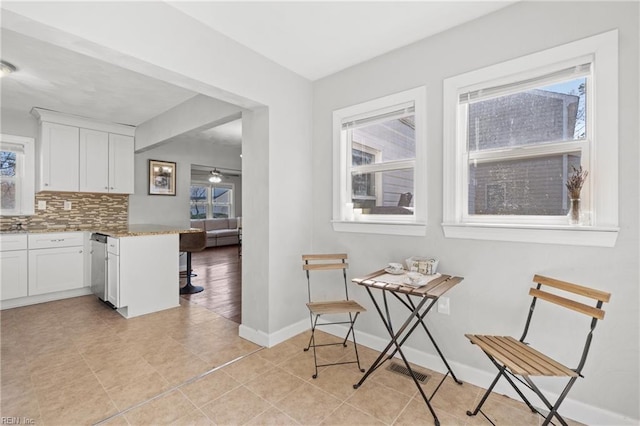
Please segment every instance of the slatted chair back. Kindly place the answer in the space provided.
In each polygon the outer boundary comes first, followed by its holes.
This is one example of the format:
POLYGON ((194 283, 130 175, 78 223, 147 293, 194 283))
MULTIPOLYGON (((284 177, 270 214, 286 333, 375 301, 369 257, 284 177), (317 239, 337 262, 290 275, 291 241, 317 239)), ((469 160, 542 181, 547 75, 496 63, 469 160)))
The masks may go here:
POLYGON ((334 253, 332 254, 310 254, 302 255, 303 265, 303 269, 306 273, 308 289, 308 294, 309 302, 312 302, 312 292, 310 276, 310 271, 319 271, 342 270, 342 274, 344 283, 344 290, 346 299, 349 300, 347 280, 346 270, 348 269, 348 255, 344 253, 334 253))
POLYGON ((603 304, 609 302, 611 294, 607 292, 539 275, 534 275, 533 280, 537 285, 529 290, 529 295, 533 297, 529 311, 523 334, 520 341, 524 342, 526 338, 535 308, 538 300, 542 300, 588 316, 592 318, 590 328, 586 340, 581 359, 575 371, 580 374, 585 362, 590 346, 594 330, 598 320, 603 320, 606 312, 602 308, 603 304), (562 291, 567 296, 562 296, 553 292, 546 291, 543 286, 550 287, 554 289, 562 291), (586 298, 593 300, 594 306, 589 305, 579 300, 586 298))

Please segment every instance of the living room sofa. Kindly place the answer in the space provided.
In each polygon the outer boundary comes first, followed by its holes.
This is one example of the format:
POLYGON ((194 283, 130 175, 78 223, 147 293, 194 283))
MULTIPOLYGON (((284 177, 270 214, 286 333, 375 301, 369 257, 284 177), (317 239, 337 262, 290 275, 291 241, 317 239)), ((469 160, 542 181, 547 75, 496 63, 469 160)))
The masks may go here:
POLYGON ((228 245, 239 244, 239 236, 240 232, 239 225, 241 222, 241 218, 216 218, 214 219, 199 219, 191 220, 191 227, 194 228, 203 229, 206 234, 206 247, 214 247, 228 245))

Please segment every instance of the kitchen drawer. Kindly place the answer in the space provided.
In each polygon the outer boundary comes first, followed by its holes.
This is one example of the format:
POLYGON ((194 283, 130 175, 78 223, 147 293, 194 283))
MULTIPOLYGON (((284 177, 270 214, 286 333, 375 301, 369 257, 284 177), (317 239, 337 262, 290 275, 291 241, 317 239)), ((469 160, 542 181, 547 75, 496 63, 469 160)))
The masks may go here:
POLYGON ((27 233, 21 234, 0 234, 0 251, 25 250, 27 249, 27 233))
POLYGON ((83 246, 84 242, 84 232, 60 232, 58 233, 52 233, 30 234, 28 236, 28 243, 29 249, 40 249, 64 247, 79 246, 83 246))
POLYGON ((120 239, 109 237, 107 239, 107 252, 115 255, 119 255, 119 240, 120 239))

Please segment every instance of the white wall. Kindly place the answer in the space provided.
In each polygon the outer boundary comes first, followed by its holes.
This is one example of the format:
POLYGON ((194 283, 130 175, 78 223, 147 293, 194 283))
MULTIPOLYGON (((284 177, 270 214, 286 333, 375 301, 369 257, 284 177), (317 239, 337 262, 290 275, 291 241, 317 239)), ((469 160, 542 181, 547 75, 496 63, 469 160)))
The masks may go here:
POLYGON ((35 138, 37 137, 38 129, 37 119, 31 115, 29 111, 19 111, 7 108, 0 108, 0 133, 35 138))
MULTIPOLYGON (((271 334, 299 319, 298 312, 290 309, 291 302, 303 305, 304 298, 297 293, 301 277, 299 254, 311 246, 311 227, 308 220, 312 215, 311 190, 311 85, 309 81, 283 68, 176 10, 163 2, 3 2, 2 25, 6 28, 133 70, 254 111, 243 115, 243 206, 244 246, 243 261, 252 267, 243 268, 243 319, 242 334, 262 343, 269 344, 271 334)), ((164 201, 146 207, 148 217, 155 221, 166 206, 164 201)), ((141 188, 141 171, 138 166, 136 192, 141 188)), ((180 178, 185 169, 181 167, 178 171, 180 178)), ((137 166, 145 158, 139 156, 137 166)))
MULTIPOLYGON (((350 276, 358 276, 378 269, 390 261, 398 261, 415 254, 439 258, 441 271, 465 277, 464 281, 450 292, 451 315, 431 314, 428 320, 447 355, 458 367, 461 378, 469 380, 493 369, 484 355, 467 341, 463 334, 471 332, 521 335, 524 324, 532 275, 538 273, 610 291, 613 295, 604 321, 599 323, 584 374, 569 395, 572 403, 565 403, 569 416, 588 423, 597 423, 597 408, 639 419, 639 294, 638 121, 638 32, 638 3, 558 2, 521 2, 487 16, 346 70, 314 83, 313 209, 314 219, 313 249, 317 252, 343 250, 350 254, 350 276), (441 228, 443 195, 442 130, 443 82, 445 78, 609 30, 620 30, 620 170, 609 170, 620 177, 620 234, 615 248, 603 248, 445 239, 441 228), (334 232, 330 223, 332 208, 332 156, 331 111, 350 105, 422 85, 427 87, 428 177, 428 225, 426 237, 381 236, 334 232)), ((362 334, 384 338, 386 333, 365 292, 354 287, 356 297, 372 308, 359 319, 358 329, 362 334)), ((554 332, 576 324, 587 334, 588 320, 574 324, 574 316, 552 316, 548 323, 554 332)), ((558 348, 567 341, 582 344, 582 337, 564 336, 558 341, 532 330, 542 345, 558 348)), ((434 354, 433 346, 415 336, 407 345, 423 352, 434 354)), ((575 365, 580 354, 561 353, 561 359, 575 365)), ((481 385, 488 386, 489 378, 481 385)))

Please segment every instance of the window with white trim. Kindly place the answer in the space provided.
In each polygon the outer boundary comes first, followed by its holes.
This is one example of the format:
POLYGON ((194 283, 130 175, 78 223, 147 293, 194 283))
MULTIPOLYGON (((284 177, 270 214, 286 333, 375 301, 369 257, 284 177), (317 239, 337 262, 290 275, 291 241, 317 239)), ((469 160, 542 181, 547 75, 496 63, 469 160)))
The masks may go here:
POLYGON ((425 169, 424 106, 425 88, 417 88, 336 111, 333 118, 334 134, 334 229, 341 231, 366 232, 413 235, 424 235, 426 198, 425 169))
POLYGON ((7 135, 0 135, 0 214, 6 216, 34 215, 34 193, 35 175, 34 140, 30 138, 7 135))
POLYGON ((447 237, 594 245, 614 245, 617 232, 617 32, 613 31, 447 79, 444 83, 444 230, 447 237), (569 197, 565 183, 574 170, 581 167, 589 172, 580 196, 585 215, 580 228, 568 224, 569 197))
POLYGON ((192 183, 190 190, 190 215, 191 219, 221 218, 231 218, 235 216, 233 197, 233 184, 192 183))

